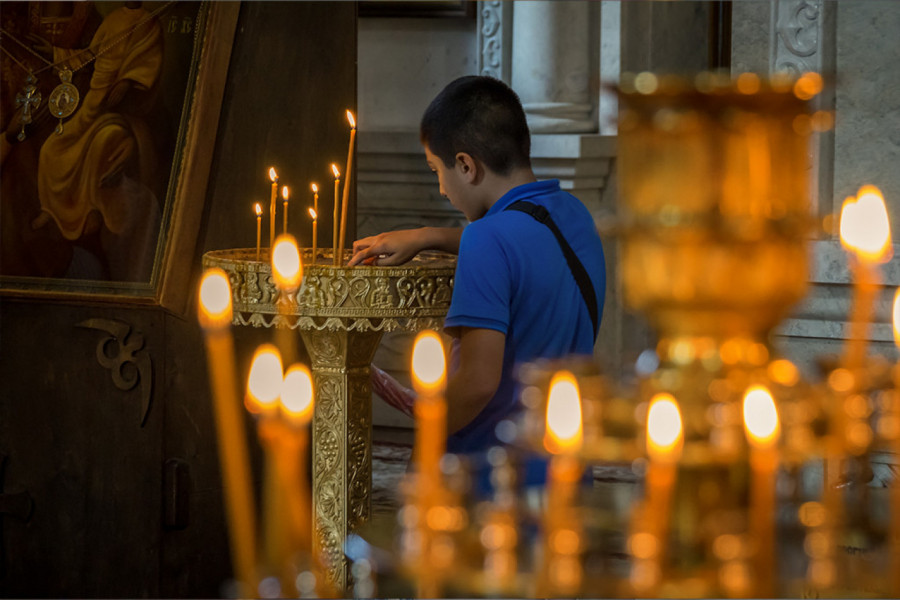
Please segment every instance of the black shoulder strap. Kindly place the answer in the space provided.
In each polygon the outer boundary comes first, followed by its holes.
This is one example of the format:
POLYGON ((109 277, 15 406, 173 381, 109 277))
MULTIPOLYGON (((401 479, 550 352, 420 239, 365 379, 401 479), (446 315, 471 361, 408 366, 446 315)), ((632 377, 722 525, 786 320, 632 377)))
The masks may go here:
POLYGON ((536 220, 549 228, 556 238, 587 306, 593 326, 594 337, 596 338, 599 330, 599 320, 596 295, 594 288, 586 269, 564 237, 545 207, 523 200, 519 200, 507 206, 504 210, 516 210, 528 214, 536 220))

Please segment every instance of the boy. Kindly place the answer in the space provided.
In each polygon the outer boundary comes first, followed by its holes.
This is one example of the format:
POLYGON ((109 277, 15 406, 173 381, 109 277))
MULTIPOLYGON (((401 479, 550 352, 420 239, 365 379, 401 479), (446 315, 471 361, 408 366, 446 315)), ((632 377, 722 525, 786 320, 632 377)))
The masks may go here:
MULTIPOLYGON (((514 414, 519 406, 513 370, 517 364, 542 358, 556 358, 574 354, 591 354, 603 305, 605 286, 605 266, 601 242, 590 213, 577 198, 560 190, 558 180, 537 182, 530 163, 530 136, 522 106, 516 94, 501 81, 488 77, 468 76, 452 81, 431 103, 421 120, 420 137, 429 167, 438 175, 440 191, 471 223, 465 228, 424 228, 385 233, 355 241, 350 264, 396 265, 408 261, 421 250, 434 249, 458 254, 454 289, 444 329, 453 339, 446 396, 449 453, 477 453, 497 444, 496 425, 514 414), (542 208, 549 212, 552 223, 541 222, 542 208)), ((393 406, 411 416, 414 396, 377 368, 373 368, 374 389, 393 406)))

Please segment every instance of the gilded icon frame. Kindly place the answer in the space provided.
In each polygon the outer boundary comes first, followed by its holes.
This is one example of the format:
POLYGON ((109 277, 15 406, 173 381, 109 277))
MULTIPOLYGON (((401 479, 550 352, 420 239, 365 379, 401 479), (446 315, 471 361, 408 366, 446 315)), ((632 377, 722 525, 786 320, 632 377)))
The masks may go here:
MULTIPOLYGON (((175 313, 185 313, 191 293, 190 283, 202 218, 218 123, 240 7, 240 2, 205 2, 200 2, 192 22, 194 41, 189 55, 181 60, 181 68, 187 69, 186 83, 180 115, 171 115, 171 119, 177 126, 171 163, 161 164, 160 172, 167 175, 167 180, 158 182, 166 188, 149 279, 137 281, 33 276, 0 272, 0 297, 6 298, 72 302, 96 302, 129 305, 160 306, 175 313)), ((168 22, 165 27, 181 26, 168 22)))

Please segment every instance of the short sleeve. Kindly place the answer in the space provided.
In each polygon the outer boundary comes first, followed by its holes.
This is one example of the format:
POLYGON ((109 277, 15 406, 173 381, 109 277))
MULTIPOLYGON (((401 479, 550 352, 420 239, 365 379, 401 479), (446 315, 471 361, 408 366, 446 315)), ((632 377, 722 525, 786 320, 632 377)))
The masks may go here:
POLYGON ((512 291, 509 260, 494 230, 483 223, 475 222, 466 227, 461 238, 451 303, 445 322, 445 328, 465 327, 493 329, 506 334, 509 328, 512 291))

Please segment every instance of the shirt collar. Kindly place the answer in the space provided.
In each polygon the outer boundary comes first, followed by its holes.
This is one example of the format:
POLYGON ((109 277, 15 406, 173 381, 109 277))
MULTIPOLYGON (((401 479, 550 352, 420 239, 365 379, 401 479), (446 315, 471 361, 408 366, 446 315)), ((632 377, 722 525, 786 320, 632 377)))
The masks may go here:
POLYGON ((550 192, 558 191, 560 188, 558 179, 537 181, 517 186, 508 191, 495 202, 484 216, 488 216, 501 212, 508 206, 514 202, 550 192))

